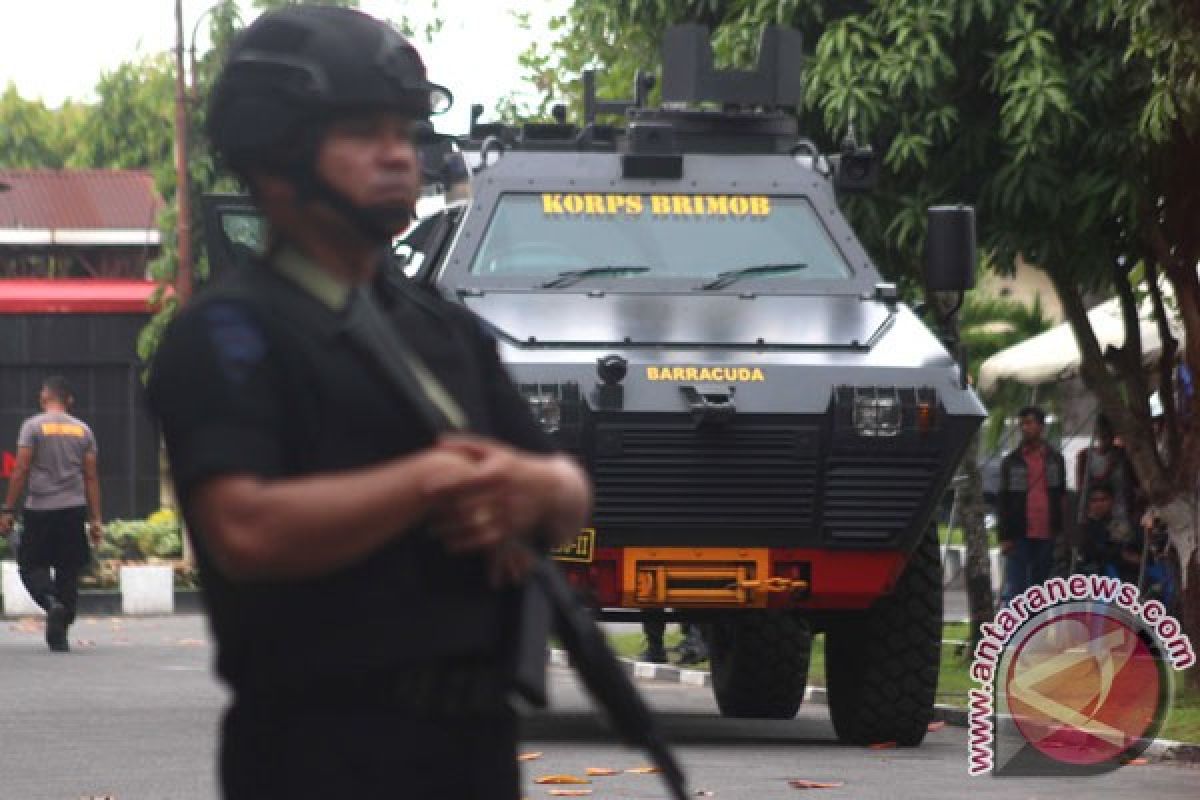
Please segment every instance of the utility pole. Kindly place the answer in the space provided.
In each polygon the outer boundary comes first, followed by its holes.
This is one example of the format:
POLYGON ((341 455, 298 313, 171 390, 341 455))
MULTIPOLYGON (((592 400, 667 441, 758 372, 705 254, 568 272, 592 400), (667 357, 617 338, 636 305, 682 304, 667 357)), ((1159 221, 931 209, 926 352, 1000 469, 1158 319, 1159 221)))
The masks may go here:
POLYGON ((185 80, 182 0, 175 0, 176 41, 175 144, 178 267, 176 274, 175 291, 180 305, 185 305, 190 297, 192 284, 192 266, 190 218, 190 186, 188 168, 188 99, 185 80))

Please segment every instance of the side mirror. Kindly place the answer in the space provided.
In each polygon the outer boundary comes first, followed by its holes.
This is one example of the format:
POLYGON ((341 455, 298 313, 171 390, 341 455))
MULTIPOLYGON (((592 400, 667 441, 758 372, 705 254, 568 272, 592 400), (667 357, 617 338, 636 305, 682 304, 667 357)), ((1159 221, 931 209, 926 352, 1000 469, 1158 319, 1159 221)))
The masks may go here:
POLYGON ((927 212, 927 231, 924 255, 925 287, 927 294, 931 295, 936 292, 964 292, 975 286, 976 241, 974 210, 971 206, 931 206, 927 212))
POLYGON ((834 186, 841 193, 863 193, 871 191, 877 186, 880 175, 880 161, 870 146, 860 147, 856 146, 832 157, 834 168, 834 186))

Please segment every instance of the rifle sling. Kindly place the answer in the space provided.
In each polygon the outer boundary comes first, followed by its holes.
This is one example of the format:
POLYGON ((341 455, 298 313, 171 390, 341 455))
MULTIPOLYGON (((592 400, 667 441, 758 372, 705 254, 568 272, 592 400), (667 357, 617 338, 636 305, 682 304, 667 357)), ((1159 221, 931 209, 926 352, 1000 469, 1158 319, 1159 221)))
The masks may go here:
MULTIPOLYGON (((397 333, 366 287, 361 287, 352 295, 344 329, 351 342, 373 361, 396 390, 414 404, 423 422, 437 434, 465 430, 467 421, 459 405, 397 333)), ((512 676, 515 690, 531 705, 541 708, 547 704, 545 647, 554 617, 551 604, 537 585, 531 582, 526 584, 521 594, 521 607, 512 676)))
MULTIPOLYGON (((513 676, 515 690, 530 703, 541 708, 546 704, 545 646, 552 626, 557 626, 570 652, 574 644, 580 652, 571 652, 572 657, 598 659, 592 670, 607 673, 606 692, 589 686, 623 735, 645 748, 664 773, 663 777, 673 798, 686 798, 683 773, 658 731, 640 695, 620 668, 594 620, 577 603, 564 577, 547 555, 531 550, 537 559, 531 579, 525 583, 513 676), (595 647, 581 646, 589 642, 595 647)), ((361 287, 352 295, 345 329, 352 342, 375 362, 396 390, 413 402, 422 418, 436 434, 465 429, 466 420, 458 406, 387 321, 367 287, 361 287)))

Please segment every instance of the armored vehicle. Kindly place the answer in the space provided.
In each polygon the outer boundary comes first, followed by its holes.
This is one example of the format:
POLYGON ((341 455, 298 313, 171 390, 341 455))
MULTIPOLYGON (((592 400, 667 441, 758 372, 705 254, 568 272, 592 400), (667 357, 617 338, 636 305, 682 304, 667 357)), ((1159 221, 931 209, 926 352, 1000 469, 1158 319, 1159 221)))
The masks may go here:
MULTIPOLYGON (((776 28, 765 31, 757 71, 716 71, 706 29, 680 25, 665 37, 661 107, 648 108, 649 78, 639 75, 632 102, 597 101, 591 76, 585 76, 585 119, 578 127, 558 112, 556 123, 512 126, 474 122, 470 136, 426 148, 425 166, 433 172, 466 154, 477 164, 470 198, 422 220, 402 248, 409 275, 479 315, 492 329, 502 355, 540 424, 589 469, 596 490, 592 525, 557 555, 571 582, 604 617, 637 621, 637 610, 654 609, 701 624, 710 647, 714 694, 723 715, 790 719, 804 698, 813 634, 823 631, 829 707, 838 736, 846 742, 920 744, 932 713, 941 645, 942 597, 935 508, 984 412, 955 356, 953 314, 933 333, 880 274, 839 209, 840 194, 868 186, 876 165, 869 150, 848 143, 828 158, 801 136, 796 115, 801 73, 799 33, 776 28), (598 115, 624 114, 623 126, 600 125, 598 115)), ((926 272, 930 299, 959 301, 972 280, 975 233, 969 208, 931 209, 926 272)))

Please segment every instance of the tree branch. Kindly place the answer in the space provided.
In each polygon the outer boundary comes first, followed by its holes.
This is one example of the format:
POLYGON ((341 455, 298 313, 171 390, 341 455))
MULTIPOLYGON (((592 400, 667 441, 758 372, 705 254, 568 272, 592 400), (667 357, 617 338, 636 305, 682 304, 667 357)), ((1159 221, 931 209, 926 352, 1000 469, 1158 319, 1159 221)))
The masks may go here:
POLYGON ((1161 349, 1158 366, 1159 372, 1159 387, 1158 391, 1164 414, 1166 447, 1166 468, 1169 474, 1175 474, 1180 466, 1179 461, 1181 440, 1178 415, 1175 402, 1174 371, 1175 359, 1179 343, 1172 333, 1159 281, 1159 273, 1155 264, 1148 260, 1146 264, 1146 277, 1153 306, 1155 319, 1161 343, 1161 349))
POLYGON ((1137 400, 1130 402, 1131 408, 1137 402, 1139 411, 1144 407, 1149 393, 1145 378, 1144 365, 1144 353, 1140 326, 1141 322, 1138 304, 1126 268, 1119 263, 1114 263, 1113 276, 1121 307, 1125 339, 1120 351, 1117 366, 1125 384, 1137 400))
MULTIPOLYGON (((1186 344, 1184 359, 1194 376, 1200 376, 1200 278, 1193 260, 1181 257, 1168 240, 1157 215, 1145 216, 1143 233, 1172 286, 1183 324, 1186 344)), ((1180 447, 1181 461, 1172 472, 1181 482, 1193 481, 1200 466, 1200 419, 1200 391, 1193 395, 1188 415, 1193 422, 1184 434, 1180 447)), ((1184 486, 1185 490, 1192 491, 1192 486, 1184 486)))
POLYGON ((1147 421, 1142 424, 1124 401, 1118 381, 1109 371, 1095 333, 1088 318, 1078 286, 1058 271, 1048 271, 1067 319, 1075 336, 1081 357, 1081 374, 1087 387, 1097 396, 1101 407, 1119 433, 1125 434, 1126 446, 1140 482, 1153 502, 1159 502, 1173 493, 1173 486, 1158 456, 1153 434, 1147 421))

